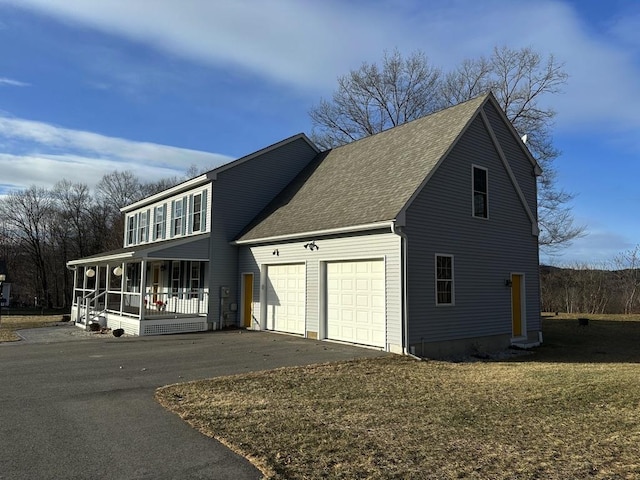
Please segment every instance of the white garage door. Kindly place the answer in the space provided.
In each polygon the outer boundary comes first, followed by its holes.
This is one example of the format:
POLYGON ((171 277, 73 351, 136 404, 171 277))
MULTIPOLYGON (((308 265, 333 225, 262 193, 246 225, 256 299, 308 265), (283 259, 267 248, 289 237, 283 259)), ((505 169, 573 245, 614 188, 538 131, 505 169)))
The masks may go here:
POLYGON ((327 264, 327 338, 367 345, 385 347, 385 295, 384 260, 365 261, 332 262, 327 264))
POLYGON ((288 264, 286 265, 269 265, 267 271, 267 329, 291 333, 304 334, 305 326, 305 264, 288 264))

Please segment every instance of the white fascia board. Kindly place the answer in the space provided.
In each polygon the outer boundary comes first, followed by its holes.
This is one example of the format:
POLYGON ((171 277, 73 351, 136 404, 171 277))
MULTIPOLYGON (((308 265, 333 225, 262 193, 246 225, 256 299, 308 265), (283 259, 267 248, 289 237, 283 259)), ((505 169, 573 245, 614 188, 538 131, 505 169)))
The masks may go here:
POLYGON ((386 221, 367 224, 322 230, 304 232, 293 234, 284 235, 245 240, 237 240, 230 243, 234 245, 245 245, 263 243, 272 243, 281 242, 289 240, 294 240, 302 238, 318 236, 326 236, 347 233, 351 233, 388 228, 391 230, 394 221, 386 221))
POLYGON ((134 251, 130 251, 111 255, 81 259, 68 261, 67 264, 68 266, 81 265, 91 265, 104 262, 115 260, 125 260, 133 257, 135 253, 134 251))
POLYGON ((202 175, 198 176, 162 191, 119 209, 122 212, 127 212, 162 199, 190 189, 205 184, 210 180, 206 173, 202 175))

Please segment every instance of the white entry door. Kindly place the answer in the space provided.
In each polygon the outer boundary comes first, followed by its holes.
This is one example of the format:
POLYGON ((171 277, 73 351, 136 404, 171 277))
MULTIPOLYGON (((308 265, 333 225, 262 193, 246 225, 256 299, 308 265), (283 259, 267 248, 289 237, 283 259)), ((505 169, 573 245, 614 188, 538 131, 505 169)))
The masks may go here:
POLYGON ((366 260, 360 261, 328 262, 327 267, 327 337, 331 339, 372 346, 385 347, 385 285, 384 260, 366 260))
POLYGON ((267 268, 267 296, 266 329, 299 334, 305 334, 305 264, 270 265, 267 268))

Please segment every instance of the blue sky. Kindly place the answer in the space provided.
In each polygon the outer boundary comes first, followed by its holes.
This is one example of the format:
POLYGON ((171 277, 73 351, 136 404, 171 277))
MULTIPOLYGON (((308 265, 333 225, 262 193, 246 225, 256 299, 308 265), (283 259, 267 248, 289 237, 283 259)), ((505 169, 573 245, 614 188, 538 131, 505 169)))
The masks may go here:
POLYGON ((640 15, 638 0, 527 1, 511 0, 373 0, 255 0, 0 0, 0 193, 34 184, 47 187, 64 178, 93 185, 106 172, 129 169, 147 181, 184 173, 191 164, 213 167, 300 132, 311 133, 308 110, 333 91, 337 77, 367 61, 378 62, 384 50, 424 51, 432 63, 445 69, 456 67, 461 60, 490 54, 496 44, 517 48, 528 46, 543 54, 553 53, 571 76, 563 94, 548 99, 558 113, 553 131, 556 146, 563 152, 556 162, 559 187, 576 194, 572 208, 578 224, 586 225, 588 234, 556 257, 542 260, 559 264, 579 262, 599 265, 640 242, 640 15))

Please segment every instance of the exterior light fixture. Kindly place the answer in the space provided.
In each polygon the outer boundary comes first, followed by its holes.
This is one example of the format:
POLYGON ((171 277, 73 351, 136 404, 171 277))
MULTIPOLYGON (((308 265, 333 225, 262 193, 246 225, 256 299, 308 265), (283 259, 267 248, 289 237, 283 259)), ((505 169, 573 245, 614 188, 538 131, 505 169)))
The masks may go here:
POLYGON ((85 275, 89 278, 90 278, 94 277, 96 273, 94 269, 90 268, 85 272, 85 275))
POLYGON ((304 246, 305 249, 308 249, 312 251, 314 250, 318 250, 319 248, 320 247, 316 245, 315 241, 313 241, 306 243, 304 246))
POLYGON ((505 287, 511 287, 512 285, 512 280, 510 279, 506 279, 504 283, 505 287))
POLYGON ((122 274, 122 268, 119 266, 118 266, 113 269, 113 274, 116 276, 120 277, 122 274))

